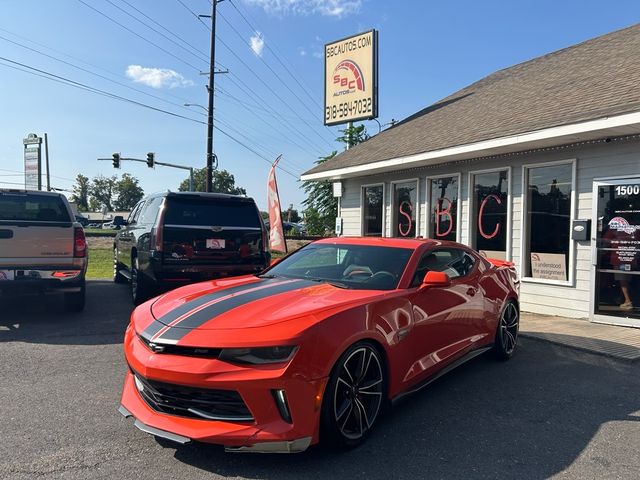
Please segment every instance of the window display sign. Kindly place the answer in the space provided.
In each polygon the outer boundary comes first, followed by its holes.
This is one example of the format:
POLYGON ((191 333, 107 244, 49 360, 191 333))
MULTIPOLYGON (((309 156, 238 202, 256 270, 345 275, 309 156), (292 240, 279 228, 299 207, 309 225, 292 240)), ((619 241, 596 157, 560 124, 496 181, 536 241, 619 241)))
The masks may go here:
POLYGON ((537 253, 531 253, 530 257, 531 263, 532 278, 563 281, 567 281, 566 260, 566 256, 563 254, 537 253))
POLYGON ((429 180, 430 201, 429 232, 430 238, 441 240, 447 240, 456 241, 457 237, 457 225, 458 187, 459 187, 458 176, 445 177, 432 179, 429 180))
POLYGON ((394 223, 392 232, 392 236, 397 237, 416 237, 416 216, 417 194, 417 181, 394 184, 394 190, 393 195, 394 201, 393 205, 394 211, 394 223))
MULTIPOLYGON (((480 251, 491 252, 497 252, 501 258, 506 258, 508 197, 508 170, 473 175, 473 183, 474 195, 473 199, 474 209, 472 238, 474 248, 480 251)), ((496 254, 491 257, 496 259, 496 254)))

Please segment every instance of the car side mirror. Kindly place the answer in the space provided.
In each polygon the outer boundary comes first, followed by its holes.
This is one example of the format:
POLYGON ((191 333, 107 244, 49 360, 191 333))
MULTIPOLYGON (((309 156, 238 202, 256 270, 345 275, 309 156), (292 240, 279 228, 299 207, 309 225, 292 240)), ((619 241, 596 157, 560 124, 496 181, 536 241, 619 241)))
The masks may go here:
POLYGON ((448 275, 444 272, 432 271, 428 271, 425 276, 420 286, 419 291, 431 287, 446 287, 450 285, 451 281, 448 275))

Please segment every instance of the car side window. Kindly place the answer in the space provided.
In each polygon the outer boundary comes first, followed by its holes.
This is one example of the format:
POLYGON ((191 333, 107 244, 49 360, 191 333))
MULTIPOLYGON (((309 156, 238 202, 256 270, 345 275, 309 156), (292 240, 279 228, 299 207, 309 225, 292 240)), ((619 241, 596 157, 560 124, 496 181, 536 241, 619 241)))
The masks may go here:
POLYGON ((149 224, 154 224, 156 220, 160 207, 165 197, 156 197, 147 202, 145 206, 140 209, 140 213, 139 218, 137 222, 144 225, 149 224))
POLYGON ((468 275, 474 269, 475 260, 471 255, 462 250, 454 248, 441 249, 431 250, 425 253, 420 260, 410 287, 415 287, 420 285, 428 271, 435 271, 447 273, 450 278, 453 279, 468 275))
POLYGON ((140 213, 142 206, 144 203, 144 201, 140 201, 134 208, 130 214, 128 218, 127 223, 130 225, 137 223, 138 217, 140 213))

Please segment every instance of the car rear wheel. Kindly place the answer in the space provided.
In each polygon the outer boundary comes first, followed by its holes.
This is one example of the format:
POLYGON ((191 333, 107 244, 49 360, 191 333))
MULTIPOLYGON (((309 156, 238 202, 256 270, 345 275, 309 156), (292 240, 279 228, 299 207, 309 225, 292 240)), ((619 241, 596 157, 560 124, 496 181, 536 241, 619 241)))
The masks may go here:
POLYGON ((134 257, 132 260, 131 277, 131 295, 134 305, 138 305, 150 298, 149 287, 145 278, 144 274, 140 271, 139 266, 138 258, 134 257))
POLYGON ((85 306, 86 296, 86 287, 84 281, 81 285, 81 290, 78 292, 70 292, 64 294, 64 307, 66 311, 75 313, 83 311, 85 306))
POLYGON ((517 345, 519 326, 519 310, 516 304, 513 300, 507 300, 502 310, 498 324, 496 335, 493 348, 493 352, 495 357, 501 360, 509 360, 513 355, 517 345))
POLYGON ((123 276, 121 272, 123 266, 118 260, 117 249, 118 248, 114 247, 113 256, 113 278, 114 282, 119 284, 126 283, 127 279, 123 276))
POLYGON ((367 437, 373 428, 381 412, 386 392, 386 377, 381 356, 374 346, 366 342, 360 342, 350 347, 339 359, 334 367, 324 395, 322 414, 321 436, 324 443, 335 447, 352 448, 362 443, 367 437))

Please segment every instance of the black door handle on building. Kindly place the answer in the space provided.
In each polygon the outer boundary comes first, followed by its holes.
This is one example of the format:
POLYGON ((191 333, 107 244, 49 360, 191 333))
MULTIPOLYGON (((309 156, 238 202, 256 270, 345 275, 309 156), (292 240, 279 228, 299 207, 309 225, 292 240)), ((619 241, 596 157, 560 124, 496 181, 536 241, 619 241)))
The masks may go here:
POLYGON ((472 296, 474 296, 477 290, 475 288, 471 287, 467 290, 467 295, 472 296))

